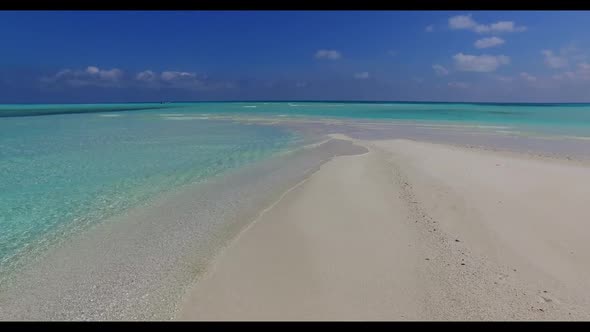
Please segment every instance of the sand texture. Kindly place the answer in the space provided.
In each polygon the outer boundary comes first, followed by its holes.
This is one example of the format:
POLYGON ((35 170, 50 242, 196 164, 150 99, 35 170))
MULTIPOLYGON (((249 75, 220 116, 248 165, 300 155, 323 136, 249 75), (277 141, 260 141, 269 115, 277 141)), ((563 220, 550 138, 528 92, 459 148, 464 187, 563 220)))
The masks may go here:
POLYGON ((315 173, 285 193, 230 244, 186 294, 177 318, 183 320, 550 320, 590 319, 590 209, 590 166, 578 162, 404 140, 354 141, 370 150, 365 154, 337 157, 326 163, 315 173))

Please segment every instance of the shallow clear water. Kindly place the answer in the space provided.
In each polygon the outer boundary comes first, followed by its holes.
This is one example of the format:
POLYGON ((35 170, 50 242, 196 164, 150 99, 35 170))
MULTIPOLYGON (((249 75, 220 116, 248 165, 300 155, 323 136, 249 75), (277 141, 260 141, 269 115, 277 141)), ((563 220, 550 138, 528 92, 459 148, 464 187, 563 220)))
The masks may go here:
POLYGON ((178 186, 198 181, 267 157, 301 143, 303 138, 279 127, 245 124, 229 121, 219 121, 218 117, 240 118, 261 117, 274 119, 319 118, 432 123, 436 124, 477 126, 504 133, 532 133, 541 135, 586 138, 590 137, 590 104, 495 104, 441 103, 343 102, 256 102, 149 103, 66 105, 0 105, 0 270, 11 266, 18 258, 47 247, 65 235, 114 215, 178 186))
POLYGON ((167 104, 175 108, 169 112, 188 114, 206 114, 206 116, 225 115, 238 116, 259 116, 283 118, 299 118, 303 117, 320 118, 352 119, 385 121, 389 120, 446 124, 456 124, 478 126, 492 126, 499 130, 545 135, 571 136, 590 137, 590 104, 481 104, 459 103, 401 103, 367 102, 362 103, 348 102, 237 102, 235 103, 189 103, 167 104))
POLYGON ((292 146, 299 138, 292 133, 268 126, 255 126, 214 120, 173 121, 157 115, 138 112, 73 114, 26 117, 7 117, 0 120, 0 271, 11 266, 18 258, 46 247, 64 235, 111 216, 143 202, 163 192, 185 184, 196 182, 269 156, 292 146))

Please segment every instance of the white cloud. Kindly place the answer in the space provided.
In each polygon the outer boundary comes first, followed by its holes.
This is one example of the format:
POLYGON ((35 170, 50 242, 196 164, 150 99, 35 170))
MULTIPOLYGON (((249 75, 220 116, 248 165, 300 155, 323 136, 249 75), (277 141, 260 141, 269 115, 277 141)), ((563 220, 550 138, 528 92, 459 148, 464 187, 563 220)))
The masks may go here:
POLYGON ((166 88, 192 90, 198 91, 207 90, 211 90, 223 88, 231 88, 235 86, 230 82, 217 82, 210 80, 206 75, 199 75, 193 72, 177 71, 165 71, 158 73, 151 70, 146 70, 136 74, 135 79, 141 86, 153 88, 166 88))
POLYGON ((159 75, 161 86, 171 88, 178 88, 192 90, 202 90, 208 88, 208 86, 205 81, 205 77, 198 77, 196 73, 189 72, 175 71, 164 71, 159 75))
POLYGON ((479 33, 489 33, 493 34, 495 33, 518 32, 526 31, 527 28, 524 26, 518 26, 512 21, 499 21, 495 23, 488 25, 478 23, 473 19, 471 15, 460 15, 449 18, 448 22, 451 29, 456 30, 470 30, 479 33))
POLYGON ((470 84, 463 82, 457 82, 453 81, 455 82, 450 82, 449 81, 448 86, 452 88, 457 88, 464 89, 469 87, 470 85, 470 84))
POLYGON ((479 49, 488 48, 504 44, 505 42, 502 38, 494 37, 488 37, 490 38, 485 38, 477 40, 474 44, 475 47, 479 49))
POLYGON ((434 25, 429 25, 425 27, 425 31, 428 32, 433 32, 434 30, 434 25))
POLYGON ((152 82, 156 80, 157 79, 156 75, 153 71, 149 70, 148 70, 140 72, 136 76, 136 80, 141 81, 148 82, 152 82))
POLYGON ((562 68, 568 66, 568 61, 566 57, 562 56, 555 55, 552 50, 542 50, 541 53, 544 57, 545 64, 551 68, 562 68))
POLYGON ((356 73, 354 74, 354 78, 359 79, 368 79, 369 77, 369 73, 367 72, 359 72, 361 73, 356 73))
POLYGON ((307 87, 307 82, 297 82, 295 86, 298 88, 303 88, 307 87))
POLYGON ((336 50, 331 50, 321 49, 323 50, 318 50, 315 54, 315 58, 319 59, 323 59, 336 60, 341 58, 342 56, 340 52, 336 50))
POLYGON ((73 71, 70 69, 65 69, 61 70, 53 76, 55 76, 57 78, 64 77, 68 75, 73 74, 73 71))
POLYGON ((443 66, 438 64, 434 64, 432 67, 436 74, 436 75, 441 76, 445 76, 449 74, 449 70, 443 66))
POLYGON ((451 29, 471 29, 476 28, 477 24, 471 17, 471 15, 460 15, 449 18, 448 22, 451 29))
POLYGON ((533 82, 537 81, 537 77, 534 76, 525 72, 522 72, 518 75, 523 79, 527 81, 532 82, 533 82))
POLYGON ((583 63, 579 63, 578 66, 578 75, 583 79, 590 79, 590 64, 585 62, 583 63))
POLYGON ((502 76, 498 75, 497 77, 496 75, 496 79, 499 81, 504 82, 511 82, 515 79, 512 77, 506 76, 502 76))
POLYGON ((89 66, 88 68, 87 66, 86 72, 90 74, 96 74, 100 72, 99 68, 98 68, 94 66, 89 66))
POLYGON ((590 80, 590 64, 585 62, 581 62, 583 63, 578 63, 577 69, 574 71, 567 71, 557 74, 553 75, 553 78, 557 80, 590 80))
POLYGON ((122 75, 122 71, 116 68, 111 69, 109 70, 99 69, 98 67, 94 66, 88 66, 85 71, 87 73, 92 76, 97 77, 104 80, 111 81, 115 81, 121 78, 122 75))
POLYGON ((173 71, 163 71, 160 76, 162 80, 166 81, 185 80, 189 80, 196 79, 196 74, 194 73, 185 72, 173 71))
POLYGON ((95 86, 96 87, 138 87, 161 88, 173 88, 193 90, 209 90, 223 88, 232 88, 236 85, 230 82, 222 82, 210 80, 207 76, 194 74, 196 73, 177 71, 166 71, 159 73, 149 70, 145 70, 137 73, 133 76, 125 77, 123 71, 117 68, 107 69, 102 69, 96 66, 89 66, 84 69, 72 70, 74 69, 64 69, 49 77, 41 77, 41 83, 57 86, 63 85, 75 87, 95 86))
POLYGON ((461 71, 486 72, 490 72, 495 71, 498 67, 502 65, 506 65, 510 63, 510 58, 504 55, 493 56, 491 55, 479 55, 481 56, 462 54, 464 53, 459 53, 453 56, 455 63, 456 68, 461 71))
POLYGON ((62 69, 52 77, 42 77, 41 82, 48 84, 64 84, 76 87, 92 86, 107 87, 113 87, 120 86, 121 80, 123 76, 123 72, 119 69, 115 68, 107 70, 94 66, 88 66, 86 69, 82 70, 62 69))
POLYGON ((106 70, 101 70, 97 73, 100 78, 104 80, 115 81, 119 80, 122 76, 122 71, 118 69, 114 68, 116 69, 106 70))
POLYGON ((553 78, 557 80, 565 80, 567 79, 572 80, 576 78, 576 73, 575 73, 571 71, 567 71, 562 73, 553 75, 553 78))
POLYGON ((388 53, 388 55, 393 56, 397 55, 398 52, 394 50, 390 50, 386 53, 388 53))
POLYGON ((493 33, 514 32, 521 32, 526 31, 527 28, 523 26, 516 26, 513 21, 500 21, 489 25, 480 25, 476 26, 475 31, 481 33, 493 33))

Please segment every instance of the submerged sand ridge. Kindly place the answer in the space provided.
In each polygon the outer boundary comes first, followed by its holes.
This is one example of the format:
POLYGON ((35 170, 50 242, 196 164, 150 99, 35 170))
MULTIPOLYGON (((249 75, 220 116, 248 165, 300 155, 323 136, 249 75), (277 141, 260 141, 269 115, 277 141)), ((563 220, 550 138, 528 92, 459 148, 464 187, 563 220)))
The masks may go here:
POLYGON ((584 164, 520 155, 403 140, 360 141, 355 139, 355 144, 368 147, 369 152, 361 155, 336 157, 305 181, 284 194, 280 201, 267 210, 223 252, 200 280, 186 294, 178 315, 181 320, 499 320, 590 319, 590 271, 585 190, 590 182, 590 168, 584 164))

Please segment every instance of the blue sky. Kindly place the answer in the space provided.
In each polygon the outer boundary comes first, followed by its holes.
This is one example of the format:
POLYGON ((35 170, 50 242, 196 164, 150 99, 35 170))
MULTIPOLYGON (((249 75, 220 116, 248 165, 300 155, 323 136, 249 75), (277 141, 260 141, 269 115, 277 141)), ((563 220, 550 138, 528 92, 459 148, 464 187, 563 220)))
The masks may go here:
POLYGON ((391 11, 278 12, 274 11, 164 12, 83 12, 0 12, 0 103, 91 102, 234 100, 401 100, 430 101, 553 102, 590 102, 590 12, 515 11, 509 12, 475 11, 470 12, 438 11, 427 12, 391 11))

